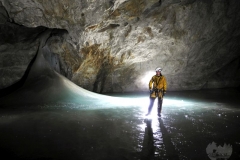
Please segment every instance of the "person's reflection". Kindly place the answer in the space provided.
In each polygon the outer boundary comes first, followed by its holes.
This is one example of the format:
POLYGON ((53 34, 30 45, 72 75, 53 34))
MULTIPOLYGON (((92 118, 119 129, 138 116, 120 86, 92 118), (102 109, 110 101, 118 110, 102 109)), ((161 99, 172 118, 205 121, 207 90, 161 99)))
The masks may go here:
POLYGON ((161 126, 159 126, 162 133, 162 137, 164 145, 166 150, 166 155, 164 156, 168 159, 180 160, 179 159, 179 158, 174 146, 171 140, 170 134, 168 132, 165 126, 164 125, 163 121, 160 117, 158 120, 159 120, 159 125, 161 126))
POLYGON ((146 119, 145 121, 146 125, 144 137, 143 144, 141 159, 142 160, 149 160, 154 159, 154 155, 155 149, 153 135, 152 124, 152 120, 150 119, 146 119))

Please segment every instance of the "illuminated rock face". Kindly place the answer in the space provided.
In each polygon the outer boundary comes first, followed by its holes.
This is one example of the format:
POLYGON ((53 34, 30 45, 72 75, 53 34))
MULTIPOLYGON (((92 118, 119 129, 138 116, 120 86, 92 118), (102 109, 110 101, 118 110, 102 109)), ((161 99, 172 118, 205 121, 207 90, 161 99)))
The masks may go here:
POLYGON ((19 1, 11 0, 0 0, 0 24, 1 28, 0 53, 0 70, 1 74, 0 83, 0 88, 4 88, 16 82, 21 78, 37 51, 39 40, 38 36, 45 30, 51 29, 51 33, 46 44, 51 49, 42 54, 55 70, 83 88, 97 92, 115 92, 144 91, 148 89, 148 81, 154 73, 154 69, 159 66, 163 68, 163 73, 168 81, 168 90, 192 90, 204 88, 238 87, 240 83, 240 65, 239 60, 240 44, 240 14, 239 10, 240 0, 225 1, 167 0, 97 0, 61 0, 55 1, 39 0, 33 1, 23 0, 19 1))

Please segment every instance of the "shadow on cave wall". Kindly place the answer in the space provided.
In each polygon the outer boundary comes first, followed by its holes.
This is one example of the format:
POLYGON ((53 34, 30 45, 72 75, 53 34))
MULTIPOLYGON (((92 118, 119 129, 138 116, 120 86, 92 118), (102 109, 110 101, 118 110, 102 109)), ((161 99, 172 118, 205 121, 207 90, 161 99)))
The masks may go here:
POLYGON ((103 93, 103 89, 104 90, 107 77, 106 75, 109 75, 111 71, 111 66, 110 64, 105 62, 105 64, 104 62, 98 73, 95 81, 93 85, 93 92, 96 92, 103 93))
MULTIPOLYGON (((45 27, 39 26, 41 27, 31 28, 27 27, 14 23, 15 22, 6 21, 5 23, 1 23, 0 26, 0 33, 1 37, 0 40, 0 44, 4 44, 8 43, 14 45, 18 43, 23 43, 23 45, 28 45, 32 43, 40 44, 39 43, 39 41, 44 41, 43 44, 46 45, 47 41, 52 39, 50 38, 53 37, 60 37, 64 35, 68 31, 61 29, 49 29, 45 27), (47 31, 49 33, 45 36, 47 37, 42 38, 42 35, 43 37, 47 31)), ((23 86, 28 76, 30 70, 35 60, 36 60, 37 54, 39 50, 40 45, 39 45, 37 50, 32 53, 36 52, 32 59, 31 57, 30 63, 27 66, 25 71, 22 76, 18 81, 11 85, 4 88, 0 89, 0 97, 3 97, 10 94, 23 86)), ((49 52, 48 52, 43 55, 46 60, 52 67, 55 71, 60 72, 60 69, 59 69, 62 64, 60 64, 60 57, 49 50, 49 52)), ((7 67, 5 66, 3 65, 3 67, 7 67)))
MULTIPOLYGON (((36 53, 33 59, 32 59, 27 68, 24 74, 21 79, 17 82, 10 86, 0 90, 0 97, 3 97, 13 92, 23 86, 27 78, 31 68, 35 60, 36 60, 37 55, 36 53)), ((39 46, 38 49, 39 51, 39 46)))

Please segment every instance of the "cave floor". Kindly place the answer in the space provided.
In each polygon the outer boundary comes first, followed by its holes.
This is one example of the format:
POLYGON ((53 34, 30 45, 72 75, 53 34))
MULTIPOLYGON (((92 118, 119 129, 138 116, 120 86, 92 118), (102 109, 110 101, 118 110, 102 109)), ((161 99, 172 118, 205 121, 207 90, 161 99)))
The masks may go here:
POLYGON ((163 105, 162 116, 157 118, 155 104, 151 117, 145 117, 148 105, 148 94, 115 94, 111 96, 126 97, 136 99, 136 104, 120 106, 122 102, 118 102, 120 107, 112 107, 105 103, 106 108, 86 108, 82 109, 72 105, 62 104, 62 106, 54 105, 39 105, 36 107, 20 107, 16 106, 10 109, 0 109, 0 145, 1 159, 20 159, 34 160, 38 159, 59 160, 153 160, 158 159, 167 160, 204 160, 222 158, 233 160, 240 159, 240 108, 239 91, 230 89, 214 89, 216 90, 173 92, 168 92, 164 99, 163 105))

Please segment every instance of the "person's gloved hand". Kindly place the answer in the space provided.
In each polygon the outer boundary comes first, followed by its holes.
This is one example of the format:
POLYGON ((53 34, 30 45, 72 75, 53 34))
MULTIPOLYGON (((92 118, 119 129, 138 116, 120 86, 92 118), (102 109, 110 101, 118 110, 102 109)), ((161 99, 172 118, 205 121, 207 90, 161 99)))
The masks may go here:
POLYGON ((163 96, 165 96, 166 92, 167 91, 163 91, 163 96))
POLYGON ((151 89, 149 89, 150 94, 154 93, 153 92, 153 90, 151 89))

